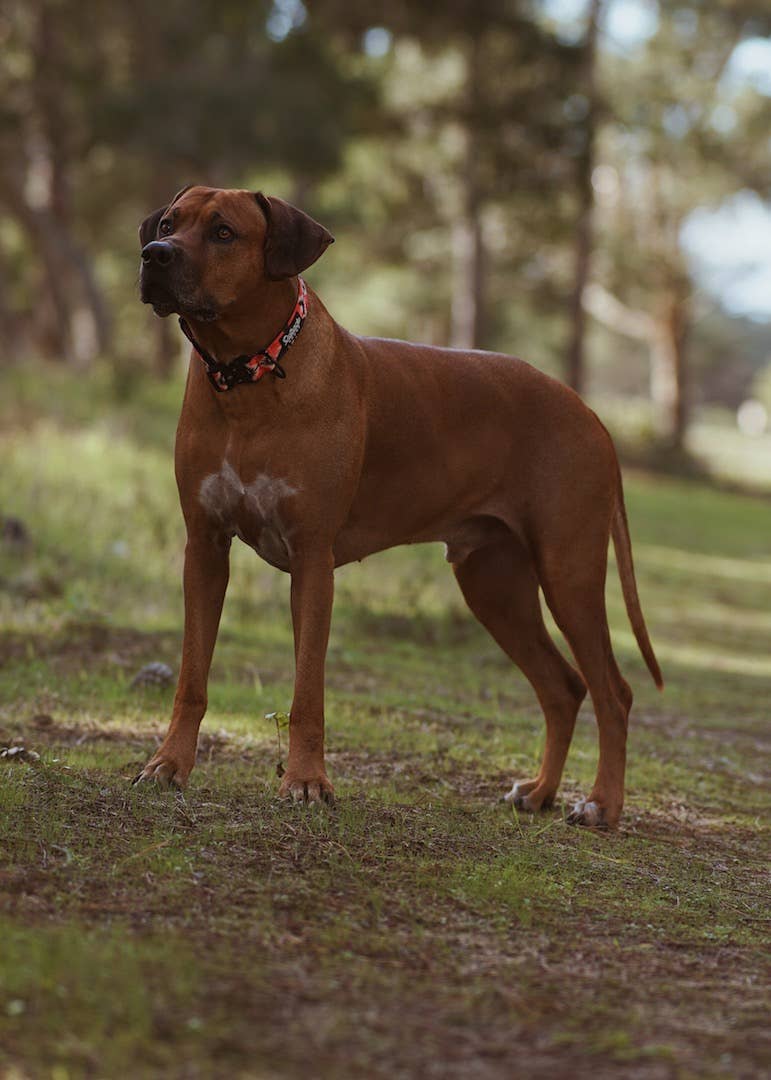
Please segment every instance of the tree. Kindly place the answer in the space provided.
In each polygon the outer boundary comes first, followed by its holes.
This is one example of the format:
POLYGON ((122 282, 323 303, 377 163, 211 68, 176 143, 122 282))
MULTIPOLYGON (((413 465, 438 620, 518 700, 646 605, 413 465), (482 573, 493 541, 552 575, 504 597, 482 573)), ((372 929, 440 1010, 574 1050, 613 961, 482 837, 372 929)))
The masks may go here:
MULTIPOLYGON (((517 292, 552 291, 548 301, 556 304, 558 288, 544 282, 554 268, 545 248, 564 241, 570 222, 563 192, 573 184, 572 158, 580 151, 574 123, 563 106, 574 90, 581 50, 557 40, 528 0, 459 0, 440 5, 424 0, 405 6, 370 1, 357 5, 354 13, 339 0, 320 0, 311 11, 327 32, 342 34, 350 49, 372 26, 387 28, 395 43, 383 68, 383 97, 388 120, 385 137, 392 140, 391 167, 400 169, 409 199, 404 203, 405 247, 420 250, 437 299, 438 290, 449 307, 446 336, 458 347, 494 347, 500 343, 500 318, 494 310, 497 298, 491 271, 514 281, 517 267, 530 262, 530 273, 518 283, 517 292), (529 243, 503 250, 498 240, 502 229, 529 234, 529 243)), ((505 301, 512 307, 510 288, 505 301)))
POLYGON ((598 214, 603 246, 594 287, 585 293, 585 306, 596 317, 618 331, 648 344, 650 355, 650 387, 660 439, 677 451, 682 448, 689 415, 689 374, 688 341, 692 321, 693 283, 681 240, 682 227, 689 214, 699 205, 717 203, 743 185, 761 191, 768 181, 762 148, 752 133, 768 129, 771 102, 750 90, 734 95, 720 80, 738 43, 771 25, 767 4, 728 0, 712 4, 661 4, 657 33, 631 56, 605 59, 604 86, 613 115, 601 130, 601 174, 595 178, 603 192, 598 214))
POLYGON ((596 135, 600 110, 597 89, 596 59, 598 35, 604 0, 589 0, 585 32, 581 48, 580 88, 584 97, 583 144, 576 160, 577 219, 575 225, 574 256, 574 281, 569 305, 570 335, 566 360, 566 381, 578 394, 585 391, 585 294, 590 275, 590 265, 593 243, 594 198, 592 180, 596 157, 596 135))
MULTIPOLYGON (((284 171, 302 202, 310 199, 314 184, 339 166, 344 145, 362 110, 373 103, 372 83, 365 75, 348 69, 333 48, 302 24, 280 42, 269 35, 272 3, 204 0, 199 4, 122 0, 110 5, 77 4, 72 0, 13 0, 0 26, 5 35, 0 89, 0 209, 25 238, 25 258, 35 282, 30 290, 41 297, 33 322, 46 328, 35 347, 50 355, 83 365, 111 348, 113 323, 104 289, 110 275, 99 270, 101 252, 130 252, 135 261, 136 221, 187 182, 258 185, 267 172, 284 171)), ((157 363, 172 355, 168 324, 155 321, 157 363)), ((125 277, 113 294, 114 307, 125 293, 125 277)), ((0 268, 7 266, 0 241, 0 268)))
POLYGON ((73 195, 73 176, 85 143, 79 99, 79 86, 92 80, 98 61, 82 44, 85 28, 82 10, 70 13, 50 0, 36 0, 31 4, 13 3, 8 11, 4 61, 0 70, 0 96, 4 103, 0 120, 0 205, 16 222, 40 268, 35 290, 40 299, 36 320, 42 329, 40 344, 54 354, 82 365, 110 345, 110 319, 101 289, 80 237, 73 195))

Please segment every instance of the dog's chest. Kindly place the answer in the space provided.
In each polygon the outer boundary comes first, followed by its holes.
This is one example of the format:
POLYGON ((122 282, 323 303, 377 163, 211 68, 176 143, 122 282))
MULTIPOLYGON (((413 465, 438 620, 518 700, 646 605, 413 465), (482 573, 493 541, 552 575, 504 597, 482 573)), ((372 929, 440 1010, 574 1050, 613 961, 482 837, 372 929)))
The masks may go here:
POLYGON ((230 463, 225 461, 218 472, 207 475, 201 483, 199 501, 207 514, 222 529, 230 535, 236 535, 256 550, 259 555, 272 565, 283 570, 289 570, 291 551, 290 537, 282 507, 286 508, 286 501, 298 493, 284 479, 261 473, 248 483, 244 482, 230 463))

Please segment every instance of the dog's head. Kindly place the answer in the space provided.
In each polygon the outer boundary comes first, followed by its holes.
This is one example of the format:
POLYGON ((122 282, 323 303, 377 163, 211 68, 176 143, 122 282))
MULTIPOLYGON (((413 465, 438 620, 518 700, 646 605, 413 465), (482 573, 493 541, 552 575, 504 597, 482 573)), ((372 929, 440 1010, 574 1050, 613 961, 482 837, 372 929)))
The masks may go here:
POLYGON ((140 290, 142 302, 151 304, 156 314, 163 317, 175 312, 197 320, 211 321, 238 311, 244 305, 255 302, 264 283, 294 277, 317 260, 334 237, 314 219, 283 200, 258 193, 193 186, 182 189, 168 205, 155 211, 144 220, 139 231, 141 250, 140 290))

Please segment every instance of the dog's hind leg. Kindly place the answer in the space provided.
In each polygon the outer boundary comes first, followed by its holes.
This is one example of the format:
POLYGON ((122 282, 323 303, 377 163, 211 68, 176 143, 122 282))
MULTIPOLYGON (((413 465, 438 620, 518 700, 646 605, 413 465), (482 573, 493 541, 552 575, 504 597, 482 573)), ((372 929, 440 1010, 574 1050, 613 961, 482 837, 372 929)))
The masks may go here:
POLYGON ((544 625, 538 594, 539 584, 531 558, 524 546, 512 536, 472 551, 461 561, 452 566, 468 606, 508 656, 516 663, 533 686, 544 713, 546 725, 546 743, 540 772, 535 779, 514 785, 507 798, 520 808, 534 811, 552 804, 558 788, 572 736, 577 713, 586 692, 584 682, 555 646, 544 625))
POLYGON ((577 803, 568 819, 573 823, 589 825, 616 825, 623 807, 628 717, 632 702, 632 691, 621 675, 612 650, 604 596, 607 538, 599 535, 596 542, 542 552, 542 563, 539 572, 547 603, 570 646, 591 695, 599 728, 599 762, 595 781, 588 798, 577 803))

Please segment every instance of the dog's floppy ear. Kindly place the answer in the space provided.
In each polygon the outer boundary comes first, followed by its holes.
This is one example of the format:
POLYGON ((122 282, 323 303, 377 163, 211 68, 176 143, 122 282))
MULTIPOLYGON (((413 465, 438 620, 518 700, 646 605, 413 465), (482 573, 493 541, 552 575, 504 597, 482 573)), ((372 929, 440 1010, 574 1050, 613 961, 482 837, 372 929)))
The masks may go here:
POLYGON ((155 239, 157 235, 157 229, 160 221, 167 211, 192 185, 187 185, 177 192, 169 204, 154 211, 141 223, 139 230, 139 235, 141 247, 144 248, 146 244, 155 239))
POLYGON ((271 280, 279 280, 297 275, 317 260, 335 239, 324 227, 302 211, 281 199, 256 192, 255 197, 267 220, 267 229, 264 245, 265 274, 271 280))

